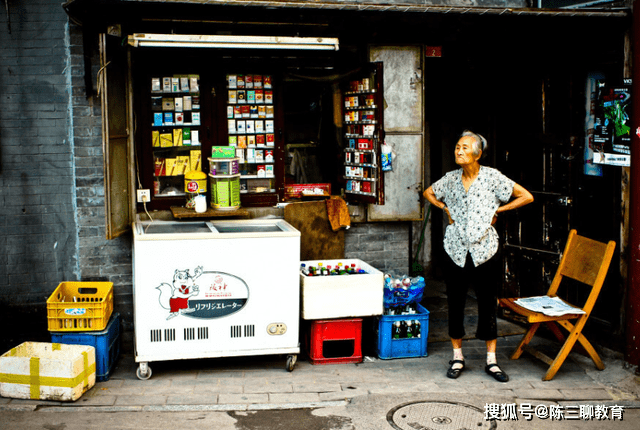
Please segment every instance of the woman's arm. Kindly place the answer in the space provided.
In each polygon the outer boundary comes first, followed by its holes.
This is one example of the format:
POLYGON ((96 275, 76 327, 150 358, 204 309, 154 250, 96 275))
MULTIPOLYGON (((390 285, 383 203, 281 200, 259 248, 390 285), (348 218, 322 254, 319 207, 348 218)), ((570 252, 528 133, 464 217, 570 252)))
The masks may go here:
POLYGON ((437 199, 437 198, 431 186, 426 190, 424 191, 423 196, 434 206, 442 210, 446 213, 449 220, 449 224, 454 224, 448 209, 445 203, 437 199))
POLYGON ((496 214, 506 211, 516 209, 531 203, 534 201, 532 194, 523 187, 516 183, 513 188, 512 197, 516 197, 508 203, 500 207, 496 210, 496 214))

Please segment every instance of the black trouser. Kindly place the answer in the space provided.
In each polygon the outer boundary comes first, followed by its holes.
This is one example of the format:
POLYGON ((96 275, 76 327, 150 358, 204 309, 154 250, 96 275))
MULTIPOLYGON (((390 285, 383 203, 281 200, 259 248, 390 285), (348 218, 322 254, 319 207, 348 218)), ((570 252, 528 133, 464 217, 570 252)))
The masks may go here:
POLYGON ((499 276, 499 260, 496 254, 488 261, 476 267, 474 265, 471 256, 468 252, 464 269, 458 266, 447 256, 448 265, 445 276, 447 294, 449 335, 453 339, 461 339, 465 336, 464 321, 464 312, 467 293, 470 286, 474 288, 476 294, 478 307, 478 320, 476 334, 476 338, 487 341, 497 339, 497 296, 499 276))

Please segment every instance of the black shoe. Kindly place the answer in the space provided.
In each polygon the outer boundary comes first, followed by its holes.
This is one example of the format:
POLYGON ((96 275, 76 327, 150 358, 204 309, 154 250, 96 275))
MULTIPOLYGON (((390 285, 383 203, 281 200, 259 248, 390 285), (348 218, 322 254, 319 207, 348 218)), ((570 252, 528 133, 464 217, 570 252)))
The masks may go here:
POLYGON ((486 365, 485 369, 486 373, 490 375, 496 380, 500 382, 508 382, 509 378, 507 374, 503 372, 497 364, 488 364, 490 365, 486 365), (495 371, 490 370, 495 367, 499 370, 495 371))
POLYGON ((465 368, 465 364, 464 360, 453 360, 449 362, 449 363, 451 367, 448 370, 446 374, 448 378, 454 379, 458 378, 461 373, 465 368), (453 368, 454 363, 455 364, 462 364, 462 368, 453 368))

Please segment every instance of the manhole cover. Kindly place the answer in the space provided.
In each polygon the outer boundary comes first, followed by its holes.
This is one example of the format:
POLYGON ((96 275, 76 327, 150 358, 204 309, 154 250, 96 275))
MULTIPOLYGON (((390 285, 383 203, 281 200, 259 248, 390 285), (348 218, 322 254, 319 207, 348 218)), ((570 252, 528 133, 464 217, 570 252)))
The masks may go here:
POLYGON ((432 402, 428 401, 417 401, 403 404, 395 407, 387 413, 387 419, 393 428, 400 430, 465 430, 496 429, 496 421, 489 421, 485 420, 483 411, 473 406, 460 403, 437 401, 432 402))

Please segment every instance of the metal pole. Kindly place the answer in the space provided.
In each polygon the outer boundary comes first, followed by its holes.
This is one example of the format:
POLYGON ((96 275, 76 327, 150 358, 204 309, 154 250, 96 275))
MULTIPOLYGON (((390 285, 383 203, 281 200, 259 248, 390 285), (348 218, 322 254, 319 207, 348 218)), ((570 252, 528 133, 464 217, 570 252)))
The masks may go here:
POLYGON ((627 288, 625 316, 626 322, 626 337, 625 360, 632 365, 640 365, 640 145, 640 28, 640 0, 633 3, 633 39, 632 102, 632 127, 630 172, 630 202, 629 207, 630 211, 629 264, 629 272, 627 288))

